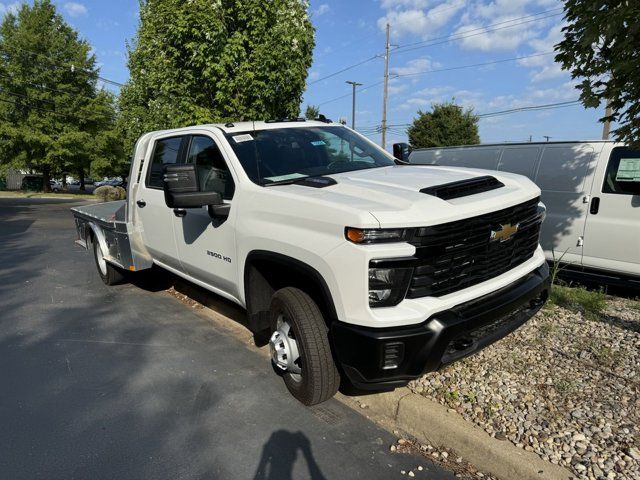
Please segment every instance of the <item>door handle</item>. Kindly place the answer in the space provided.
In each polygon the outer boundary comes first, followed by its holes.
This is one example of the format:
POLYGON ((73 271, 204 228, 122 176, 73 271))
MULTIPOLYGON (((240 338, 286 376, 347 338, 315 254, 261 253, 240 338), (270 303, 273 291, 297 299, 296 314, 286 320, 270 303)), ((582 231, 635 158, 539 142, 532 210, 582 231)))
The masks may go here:
POLYGON ((140 208, 144 208, 146 206, 146 202, 143 200, 139 200, 136 202, 137 204, 140 208))
POLYGON ((174 209, 173 211, 175 216, 178 217, 184 217, 187 215, 187 211, 184 209, 174 209))
POLYGON ((594 197, 591 202, 590 210, 590 214, 594 215, 598 213, 599 209, 600 199, 599 197, 594 197))

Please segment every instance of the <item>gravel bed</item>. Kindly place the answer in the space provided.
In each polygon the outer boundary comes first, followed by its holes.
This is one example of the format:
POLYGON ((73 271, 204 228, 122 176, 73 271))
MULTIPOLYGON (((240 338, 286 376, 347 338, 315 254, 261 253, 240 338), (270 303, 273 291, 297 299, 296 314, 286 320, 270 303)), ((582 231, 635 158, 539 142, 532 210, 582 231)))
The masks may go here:
POLYGON ((600 320, 589 320, 580 313, 555 306, 546 308, 519 330, 476 355, 455 364, 435 374, 429 374, 411 383, 409 388, 454 410, 498 439, 510 441, 519 447, 536 453, 546 460, 570 468, 579 479, 640 479, 640 302, 609 297, 606 311, 600 320))

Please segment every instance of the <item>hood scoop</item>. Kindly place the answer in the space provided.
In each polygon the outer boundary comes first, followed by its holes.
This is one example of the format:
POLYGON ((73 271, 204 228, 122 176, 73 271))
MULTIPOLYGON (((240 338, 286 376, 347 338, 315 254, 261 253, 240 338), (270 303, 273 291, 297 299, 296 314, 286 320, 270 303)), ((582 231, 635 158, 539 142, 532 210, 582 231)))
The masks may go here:
POLYGON ((421 189, 420 192, 446 200, 473 195, 504 187, 504 184, 492 176, 477 177, 421 189))

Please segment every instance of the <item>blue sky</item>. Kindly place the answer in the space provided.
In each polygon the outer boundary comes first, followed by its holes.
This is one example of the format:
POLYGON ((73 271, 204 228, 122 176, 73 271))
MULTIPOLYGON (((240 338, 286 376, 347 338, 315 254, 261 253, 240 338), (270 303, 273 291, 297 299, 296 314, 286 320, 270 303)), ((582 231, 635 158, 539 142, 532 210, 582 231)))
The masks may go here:
MULTIPOLYGON (((418 109, 428 109, 431 103, 452 99, 482 114, 529 106, 571 101, 579 97, 569 74, 560 70, 549 53, 561 38, 562 17, 560 0, 312 0, 310 11, 316 30, 316 49, 303 104, 319 105, 323 114, 335 120, 344 118, 351 122, 351 87, 344 82, 350 80, 364 84, 358 94, 356 121, 358 128, 375 140, 380 140, 375 128, 381 124, 384 34, 386 22, 391 25, 393 47, 390 57, 391 80, 388 113, 389 143, 406 140, 405 125, 412 121, 418 109), (324 77, 373 57, 364 64, 329 78, 324 77), (457 69, 457 67, 482 63, 488 65, 457 69)), ((104 77, 120 82, 128 79, 125 42, 134 36, 138 20, 138 0, 80 0, 73 2, 61 0, 55 2, 65 17, 94 47, 104 77)), ((482 142, 525 141, 531 136, 536 141, 542 141, 545 134, 555 140, 600 138, 602 127, 597 121, 605 109, 589 110, 575 105, 569 107, 483 118, 479 121, 482 142)), ((0 14, 16 6, 17 2, 0 2, 0 14)))

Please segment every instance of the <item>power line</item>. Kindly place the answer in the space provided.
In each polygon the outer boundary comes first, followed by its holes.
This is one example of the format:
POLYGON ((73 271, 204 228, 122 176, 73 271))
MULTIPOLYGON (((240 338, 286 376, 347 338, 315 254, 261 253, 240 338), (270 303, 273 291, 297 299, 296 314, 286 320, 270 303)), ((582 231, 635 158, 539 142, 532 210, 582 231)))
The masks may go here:
MULTIPOLYGON (((563 8, 559 7, 534 14, 514 18, 510 20, 499 22, 467 31, 440 37, 435 37, 421 42, 417 42, 398 47, 391 51, 399 54, 433 46, 448 43, 452 41, 459 40, 514 27, 521 25, 539 21, 549 18, 555 17, 564 14, 561 12, 541 17, 540 16, 563 8), (511 24, 496 28, 490 28, 507 23, 511 24), (522 22, 512 23, 524 19, 530 19, 522 22)), ((337 71, 308 83, 307 86, 315 84, 319 82, 333 77, 374 60, 383 57, 383 55, 377 54, 366 59, 347 66, 337 71)))
MULTIPOLYGON (((124 84, 101 76, 96 72, 75 66, 73 63, 64 64, 60 62, 55 61, 50 58, 45 56, 41 53, 32 51, 21 47, 13 47, 16 49, 27 54, 41 58, 48 62, 53 67, 59 69, 71 70, 74 73, 82 73, 89 76, 95 75, 96 79, 108 84, 119 87, 123 87, 124 84)), ((5 54, 12 55, 13 53, 4 48, 3 51, 5 54)))
MULTIPOLYGON (((434 37, 421 41, 399 46, 396 50, 423 44, 434 41, 447 39, 453 36, 471 33, 483 30, 513 22, 542 15, 564 9, 562 7, 557 7, 552 9, 511 19, 487 25, 483 27, 479 27, 456 34, 452 34, 440 37, 434 37)), ((542 20, 540 19, 535 19, 534 21, 542 20)), ((510 28, 510 26, 504 28, 510 28)))
MULTIPOLYGON (((581 100, 577 99, 575 100, 537 105, 533 105, 498 111, 479 114, 476 117, 483 118, 488 118, 506 115, 514 113, 530 111, 538 111, 552 109, 569 107, 574 105, 581 104, 581 100)), ((405 123, 403 124, 392 124, 387 127, 396 131, 398 134, 402 127, 408 127, 412 125, 412 123, 405 123)), ((376 127, 380 130, 380 125, 376 127)))
POLYGON ((421 75, 431 73, 450 71, 464 69, 469 68, 486 66, 496 64, 503 63, 542 56, 550 55, 556 53, 553 51, 549 51, 551 52, 546 52, 504 59, 480 63, 463 65, 459 66, 428 70, 418 72, 403 74, 395 74, 395 78, 413 76, 421 75))
POLYGON ((310 82, 307 83, 307 85, 312 85, 321 81, 328 79, 357 67, 369 62, 380 57, 380 55, 375 55, 367 59, 346 67, 340 70, 310 82))
POLYGON ((463 39, 485 34, 506 29, 525 24, 531 23, 550 18, 562 15, 562 12, 550 15, 505 26, 492 29, 486 29, 477 33, 467 34, 469 32, 462 32, 457 34, 453 34, 447 37, 442 37, 444 40, 401 50, 396 49, 394 52, 401 54, 428 47, 440 45, 463 39))
POLYGON ((580 104, 582 100, 576 99, 576 100, 546 104, 515 108, 501 111, 487 113, 478 115, 478 117, 485 118, 510 114, 519 112, 530 111, 544 110, 558 108, 562 108, 580 104))
MULTIPOLYGON (((445 9, 438 10, 435 14, 431 15, 431 18, 440 16, 441 14, 451 10, 467 3, 466 0, 462 0, 462 1, 452 5, 445 9)), ((341 49, 343 49, 347 46, 367 39, 371 39, 371 33, 353 40, 351 40, 346 43, 341 45, 341 49)), ((402 22, 398 22, 392 23, 392 27, 395 27, 417 21, 413 18, 402 22)), ((327 52, 319 55, 314 58, 316 59, 322 58, 333 52, 327 52)), ((432 12, 433 8, 429 11, 432 12)))
MULTIPOLYGON (((390 78, 395 79, 405 77, 441 72, 457 70, 469 68, 479 67, 508 62, 548 55, 556 53, 552 51, 550 52, 545 52, 529 55, 510 58, 480 63, 463 65, 439 69, 435 69, 412 73, 404 74, 392 74, 390 78)), ((325 101, 318 104, 320 106, 348 97, 352 94, 344 94, 325 101)), ((364 88, 358 89, 357 92, 359 93, 384 83, 383 80, 372 84, 364 88)))

